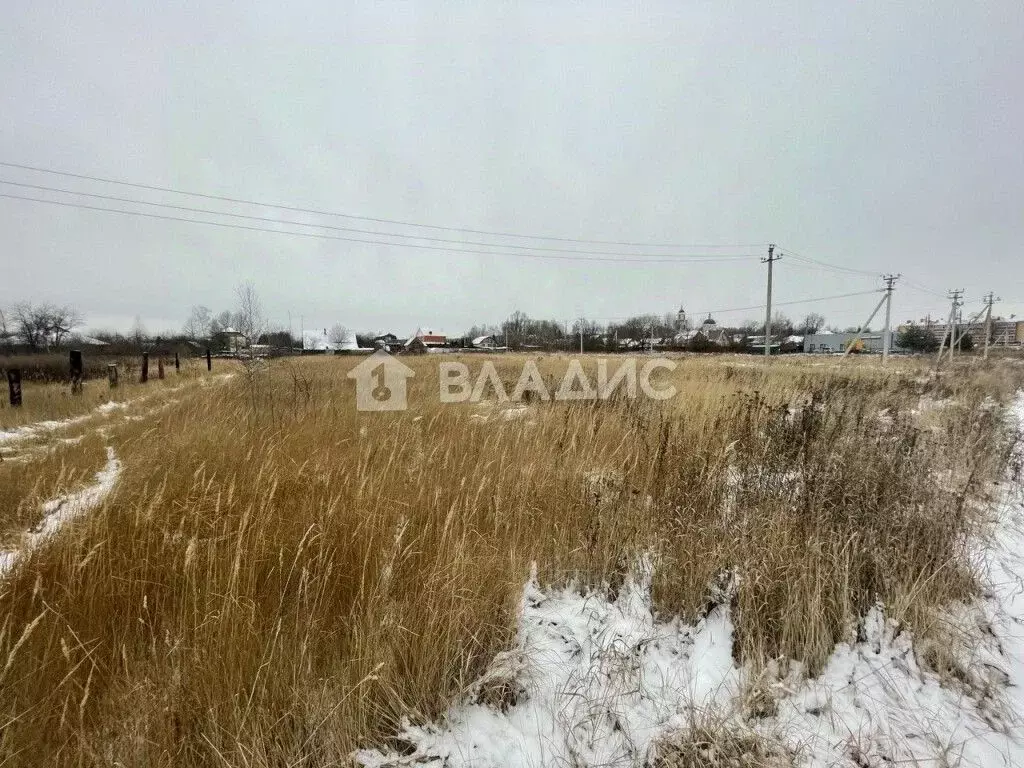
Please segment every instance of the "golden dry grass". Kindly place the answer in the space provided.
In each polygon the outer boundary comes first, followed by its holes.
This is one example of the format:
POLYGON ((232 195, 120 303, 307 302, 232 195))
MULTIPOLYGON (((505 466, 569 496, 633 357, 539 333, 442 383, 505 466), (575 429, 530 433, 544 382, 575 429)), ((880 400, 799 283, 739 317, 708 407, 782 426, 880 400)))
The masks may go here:
MULTIPOLYGON (((686 358, 669 377, 680 395, 663 403, 617 397, 601 402, 533 403, 515 418, 504 418, 501 404, 439 405, 436 357, 415 359, 409 412, 357 413, 347 372, 357 359, 274 361, 218 387, 200 388, 151 420, 119 423, 110 429, 125 470, 108 502, 25 557, 0 588, 0 751, 9 765, 240 766, 316 766, 346 763, 353 747, 386 741, 403 717, 435 717, 512 638, 515 604, 532 560, 538 562, 542 580, 613 588, 633 556, 650 551, 656 559, 656 603, 661 612, 694 616, 703 608, 709 581, 727 567, 739 571, 737 655, 755 665, 786 655, 816 667, 877 598, 921 634, 930 632, 937 606, 974 593, 966 546, 978 523, 968 503, 1000 469, 1008 443, 985 397, 1006 398, 1019 382, 1010 368, 996 364, 931 381, 913 361, 883 371, 872 361, 763 363, 749 358, 686 358), (911 412, 923 393, 959 403, 930 414, 926 430, 911 412)), ((496 362, 509 391, 523 359, 510 356, 496 362)), ((567 359, 545 356, 538 365, 552 379, 564 371, 567 359)))
MULTIPOLYGON (((172 357, 165 364, 165 379, 157 379, 157 364, 155 360, 150 361, 150 380, 144 385, 139 382, 139 366, 136 360, 119 363, 119 387, 111 390, 105 377, 91 378, 83 382, 83 392, 72 395, 69 381, 42 381, 22 380, 23 404, 19 407, 9 406, 6 380, 2 380, 3 390, 0 400, 0 433, 43 420, 64 420, 88 415, 101 405, 110 401, 129 401, 179 386, 207 375, 204 359, 182 359, 180 373, 174 370, 172 357)), ((236 361, 218 359, 214 366, 213 375, 238 369, 236 361)), ((0 357, 0 368, 6 359, 0 357)))

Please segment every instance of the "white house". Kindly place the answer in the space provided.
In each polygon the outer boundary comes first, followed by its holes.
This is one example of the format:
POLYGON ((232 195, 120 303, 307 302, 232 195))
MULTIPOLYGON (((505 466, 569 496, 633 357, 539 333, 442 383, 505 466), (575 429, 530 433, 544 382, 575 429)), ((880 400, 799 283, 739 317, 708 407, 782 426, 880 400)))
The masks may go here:
POLYGON ((302 339, 302 351, 306 353, 318 353, 351 352, 360 351, 371 352, 373 349, 361 349, 358 345, 355 332, 346 329, 340 334, 333 333, 333 329, 321 329, 303 330, 301 335, 302 339))

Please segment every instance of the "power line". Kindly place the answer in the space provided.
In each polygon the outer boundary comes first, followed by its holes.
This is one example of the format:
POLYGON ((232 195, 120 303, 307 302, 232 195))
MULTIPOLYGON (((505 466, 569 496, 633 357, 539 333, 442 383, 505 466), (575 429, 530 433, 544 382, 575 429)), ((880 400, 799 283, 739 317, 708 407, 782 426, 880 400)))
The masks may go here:
MULTIPOLYGON (((4 198, 101 212, 241 230, 365 244, 435 251, 492 256, 506 256, 539 259, 623 263, 629 264, 650 263, 680 264, 681 259, 670 257, 623 258, 615 256, 542 254, 537 253, 488 251, 472 249, 465 249, 410 243, 391 242, 348 237, 312 232, 299 232, 223 222, 209 221, 129 210, 108 208, 84 204, 0 193, 0 198, 4 198)), ((731 255, 693 255, 686 258, 687 263, 700 262, 719 262, 754 258, 753 256, 731 255)))
MULTIPOLYGON (((788 306, 806 304, 852 297, 876 294, 880 292, 878 288, 874 290, 864 291, 820 297, 795 300, 783 302, 777 302, 773 301, 773 306, 788 306)), ((766 304, 738 307, 708 311, 695 312, 694 315, 707 314, 723 314, 731 312, 759 309, 766 308, 766 304)))
POLYGON ((820 268, 836 271, 862 275, 876 277, 878 273, 862 269, 842 266, 833 264, 814 258, 805 256, 790 249, 782 249, 781 253, 796 259, 807 263, 816 265, 820 268))
POLYGON ((922 285, 906 279, 904 277, 904 283, 909 287, 920 292, 926 293, 941 298, 947 298, 946 294, 930 289, 922 285))
POLYGON ((586 244, 632 247, 673 248, 685 249, 694 248, 710 249, 725 248, 761 248, 763 243, 701 244, 682 244, 618 241, 573 238, 482 230, 460 227, 453 227, 321 210, 190 191, 167 187, 57 170, 43 167, 0 161, 0 166, 140 189, 176 194, 247 205, 251 205, 316 215, 336 217, 384 224, 489 236, 586 244))
POLYGON ((787 252, 783 251, 782 254, 789 257, 790 261, 788 262, 789 268, 794 268, 816 271, 827 271, 837 273, 845 276, 866 277, 870 276, 874 278, 879 277, 874 273, 870 273, 858 271, 853 273, 840 267, 830 265, 804 262, 787 252))
MULTIPOLYGON (((281 219, 164 203, 59 188, 0 179, 0 184, 51 192, 81 196, 95 199, 218 216, 228 217, 270 223, 315 228, 359 234, 436 242, 450 244, 533 251, 539 251, 599 256, 646 257, 685 260, 691 257, 686 254, 653 254, 632 252, 594 251, 538 246, 458 240, 426 236, 395 233, 281 219)), ((753 255, 715 254, 715 258, 752 258, 753 255)))

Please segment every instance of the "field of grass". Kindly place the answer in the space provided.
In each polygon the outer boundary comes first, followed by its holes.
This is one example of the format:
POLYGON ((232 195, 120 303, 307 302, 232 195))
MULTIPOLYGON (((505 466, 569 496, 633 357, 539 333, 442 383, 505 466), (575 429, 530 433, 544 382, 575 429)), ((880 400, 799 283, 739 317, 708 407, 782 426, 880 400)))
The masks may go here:
MULTIPOLYGON (((106 358, 84 379, 82 393, 72 394, 67 373, 67 359, 60 357, 60 376, 29 377, 29 367, 36 356, 25 355, 20 358, 0 356, 0 371, 5 371, 7 367, 19 367, 23 373, 22 393, 23 401, 20 407, 9 406, 6 378, 1 381, 3 389, 0 399, 0 433, 40 421, 66 419, 85 416, 98 406, 111 401, 129 401, 208 376, 204 359, 182 359, 179 372, 174 370, 173 357, 165 359, 165 379, 159 380, 157 359, 150 360, 149 381, 144 385, 140 383, 140 367, 138 358, 111 358, 110 362, 116 362, 119 369, 118 388, 110 389, 106 374, 106 358)), ((214 374, 236 369, 235 361, 218 359, 214 368, 214 374)), ((46 360, 51 360, 53 356, 40 356, 46 360)))
MULTIPOLYGON (((616 396, 599 401, 439 404, 438 356, 413 357, 409 411, 357 413, 349 371, 359 358, 287 359, 252 367, 213 387, 196 382, 182 395, 137 419, 107 418, 81 440, 28 457, 1 479, 6 531, 25 524, 43 498, 87 481, 111 446, 123 468, 112 492, 99 507, 24 554, 0 586, 0 765, 317 766, 348 764, 352 749, 387 742, 404 716, 418 722, 442 712, 514 638, 516 605, 534 562, 542 582, 616 590, 630 564, 645 553, 653 559, 655 608, 664 615, 696 616, 707 602, 709 584, 729 569, 740 575, 735 607, 738 657, 755 669, 781 657, 805 661, 812 672, 877 600, 921 637, 942 640, 941 606, 976 594, 968 545, 981 523, 973 505, 1004 466, 1010 446, 998 408, 1022 384, 1022 371, 1011 363, 968 361, 936 378, 917 361, 826 360, 687 357, 657 378, 679 392, 665 402, 616 396)), ((513 389, 525 356, 494 359, 507 392, 513 389)), ((555 389, 569 358, 532 358, 555 389)), ((68 416, 56 394, 34 417, 68 416)))

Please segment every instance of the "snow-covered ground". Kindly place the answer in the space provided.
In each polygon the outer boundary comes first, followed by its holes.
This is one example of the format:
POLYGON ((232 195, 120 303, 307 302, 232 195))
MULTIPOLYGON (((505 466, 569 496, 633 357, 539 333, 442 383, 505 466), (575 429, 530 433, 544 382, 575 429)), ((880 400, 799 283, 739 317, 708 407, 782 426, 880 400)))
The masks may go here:
POLYGON ((107 464, 96 474, 94 483, 68 495, 63 495, 45 502, 42 507, 44 517, 33 529, 23 535, 19 548, 0 552, 0 576, 6 574, 13 566, 22 553, 38 545, 41 541, 54 534, 67 522, 99 506, 113 488, 121 472, 121 464, 112 448, 107 446, 107 464))
MULTIPOLYGON (((769 717, 745 718, 743 697, 747 673, 732 662, 732 628, 728 599, 724 599, 695 625, 655 619, 650 608, 650 564, 642 563, 614 597, 568 589, 542 590, 532 578, 523 590, 516 649, 499 655, 486 673, 438 724, 407 725, 398 736, 399 751, 360 750, 354 759, 367 768, 416 765, 536 768, 543 766, 641 766, 649 763, 661 739, 683 734, 696 722, 756 735, 787 750, 797 765, 866 767, 904 765, 957 766, 1024 766, 1024 490, 1011 470, 993 509, 997 534, 984 548, 988 584, 984 600, 950 612, 967 637, 962 684, 946 684, 919 663, 913 638, 886 619, 882 605, 865 616, 858 639, 838 645, 820 677, 806 680, 795 663, 786 678, 775 682, 776 712, 769 717)), ((1024 392, 1010 411, 1019 429, 1024 427, 1024 392)), ((703 759, 709 765, 731 765, 708 752, 703 759)), ((718 591, 727 594, 732 581, 718 591)))

